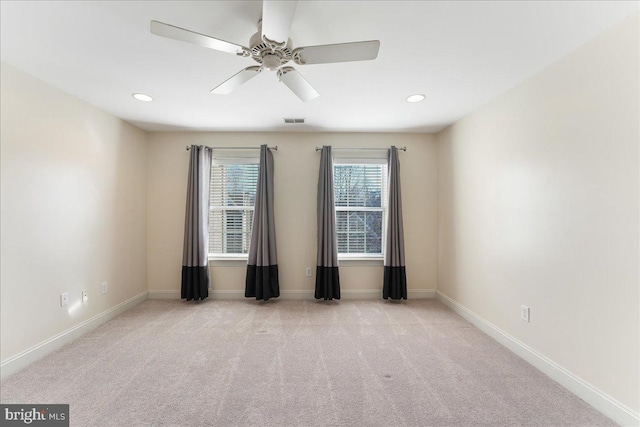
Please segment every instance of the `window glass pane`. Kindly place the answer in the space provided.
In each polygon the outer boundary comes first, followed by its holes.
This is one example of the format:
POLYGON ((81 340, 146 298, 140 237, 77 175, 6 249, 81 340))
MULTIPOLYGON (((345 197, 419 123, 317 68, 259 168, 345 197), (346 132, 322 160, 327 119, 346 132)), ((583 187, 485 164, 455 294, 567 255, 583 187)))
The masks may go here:
POLYGON ((382 207, 382 185, 383 165, 368 165, 364 164, 352 165, 341 165, 339 164, 334 166, 334 190, 335 206, 372 207, 382 207))
POLYGON ((365 241, 365 237, 364 233, 359 232, 357 233, 352 232, 348 233, 349 243, 349 253, 365 253, 364 243, 365 241))
POLYGON ((212 167, 210 193, 211 206, 224 207, 222 206, 235 207, 252 207, 254 206, 259 164, 214 164, 212 167))
POLYGON ((222 254, 244 254, 248 253, 251 235, 254 205, 259 165, 251 162, 251 164, 213 164, 211 172, 211 183, 210 187, 211 207, 209 217, 209 253, 222 254))
POLYGON ((358 211, 353 211, 348 213, 348 228, 350 231, 354 231, 365 232, 365 223, 366 213, 358 211))
POLYGON ((336 213, 336 228, 338 233, 348 231, 348 224, 347 222, 348 212, 344 211, 341 211, 337 210, 336 213))
POLYGON ((223 226, 223 219, 222 221, 223 211, 210 211, 209 216, 209 253, 222 253, 222 236, 224 227, 223 226))
MULTIPOLYGON (((357 222, 363 225, 362 229, 358 231, 356 227, 347 228, 346 225, 355 223, 352 221, 339 221, 338 224, 342 224, 338 229, 337 233, 338 247, 338 252, 346 254, 354 253, 359 254, 382 254, 382 231, 383 227, 382 220, 382 212, 368 212, 349 212, 349 217, 357 217, 357 222)), ((337 216, 344 218, 347 217, 346 212, 337 212, 337 216)))
POLYGON ((383 214, 380 210, 379 212, 366 212, 365 214, 366 234, 365 249, 364 253, 382 253, 382 246, 383 214))
POLYGON ((382 254, 383 248, 383 226, 385 207, 386 165, 374 164, 335 164, 334 169, 334 198, 336 209, 336 225, 339 254, 382 254))
POLYGON ((253 217, 253 210, 245 209, 246 210, 220 211, 210 210, 209 221, 209 253, 245 254, 248 253, 250 243, 253 217))

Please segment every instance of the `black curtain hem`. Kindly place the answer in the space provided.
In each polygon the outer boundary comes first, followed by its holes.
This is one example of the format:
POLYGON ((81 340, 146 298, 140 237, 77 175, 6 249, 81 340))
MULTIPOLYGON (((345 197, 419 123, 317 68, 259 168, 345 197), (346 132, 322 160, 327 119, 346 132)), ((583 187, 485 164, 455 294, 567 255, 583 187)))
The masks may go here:
POLYGON ((248 264, 245 287, 245 297, 249 298, 254 297, 258 300, 262 300, 266 301, 272 298, 280 297, 278 270, 278 265, 263 266, 249 265, 248 264))
POLYGON ((340 283, 338 267, 329 267, 317 266, 316 273, 315 298, 318 299, 330 300, 335 299, 340 299, 340 283))
POLYGON ((394 300, 407 299, 407 294, 406 271, 405 266, 395 267, 384 266, 384 273, 383 296, 384 300, 390 298, 394 300))
POLYGON ((181 298, 188 301, 193 300, 202 300, 208 297, 209 277, 208 267, 191 267, 183 266, 182 269, 181 294, 181 298))

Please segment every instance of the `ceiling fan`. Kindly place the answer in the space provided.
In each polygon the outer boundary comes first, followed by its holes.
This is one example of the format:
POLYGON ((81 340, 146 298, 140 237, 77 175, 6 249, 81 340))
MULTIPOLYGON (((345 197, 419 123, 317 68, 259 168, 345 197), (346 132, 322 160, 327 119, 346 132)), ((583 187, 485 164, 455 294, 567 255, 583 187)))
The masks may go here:
POLYGON ((248 47, 229 42, 172 25, 153 20, 150 24, 151 33, 161 36, 194 44, 244 57, 250 57, 260 65, 246 67, 210 91, 215 94, 228 94, 264 70, 275 71, 279 80, 304 102, 314 99, 320 95, 307 80, 293 67, 284 65, 291 61, 299 65, 371 60, 377 58, 380 42, 376 40, 300 47, 294 49, 289 35, 291 24, 298 1, 285 1, 263 0, 262 20, 258 24, 258 31, 250 38, 248 47))

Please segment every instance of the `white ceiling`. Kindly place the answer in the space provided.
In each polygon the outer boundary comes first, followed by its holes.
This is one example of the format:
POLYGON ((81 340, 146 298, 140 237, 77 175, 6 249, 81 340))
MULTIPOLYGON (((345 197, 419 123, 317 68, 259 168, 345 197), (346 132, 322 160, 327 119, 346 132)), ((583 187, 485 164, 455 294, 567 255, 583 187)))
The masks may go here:
POLYGON ((315 131, 435 132, 459 119, 513 87, 638 10, 638 2, 503 2, 299 1, 290 34, 294 47, 376 39, 382 42, 377 60, 334 64, 295 66, 322 96, 304 104, 270 72, 265 71, 229 95, 212 95, 209 90, 245 67, 256 64, 251 60, 150 34, 149 21, 157 20, 247 46, 250 36, 256 32, 262 6, 260 1, 84 1, 0 2, 1 56, 2 60, 58 88, 146 130, 315 131), (136 91, 154 96, 154 102, 142 103, 130 97, 136 91), (416 104, 406 103, 406 96, 424 92, 427 100, 416 104), (305 117, 305 125, 285 125, 282 117, 305 117))

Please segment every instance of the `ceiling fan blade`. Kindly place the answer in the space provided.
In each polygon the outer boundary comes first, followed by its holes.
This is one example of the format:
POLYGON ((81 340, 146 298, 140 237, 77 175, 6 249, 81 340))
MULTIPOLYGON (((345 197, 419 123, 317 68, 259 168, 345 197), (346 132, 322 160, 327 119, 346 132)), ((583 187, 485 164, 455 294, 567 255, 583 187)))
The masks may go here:
POLYGON ((258 66, 253 66, 245 68, 213 89, 209 92, 216 94, 229 94, 243 84, 260 73, 262 69, 258 66))
POLYGON ((278 79, 282 82, 304 102, 312 100, 318 97, 319 93, 313 87, 298 71, 291 67, 283 67, 278 72, 278 79))
POLYGON ((301 47, 294 50, 293 55, 295 62, 301 65, 308 64, 315 64, 356 61, 368 60, 372 60, 376 58, 378 54, 380 43, 378 40, 367 41, 301 47))
POLYGON ((247 48, 236 44, 198 33, 175 26, 157 21, 150 21, 150 29, 151 33, 161 36, 194 44, 205 47, 233 54, 242 54, 247 48))
POLYGON ((262 23, 262 36, 274 42, 286 44, 288 40, 292 21, 294 16, 297 5, 297 1, 291 1, 263 0, 262 23))

